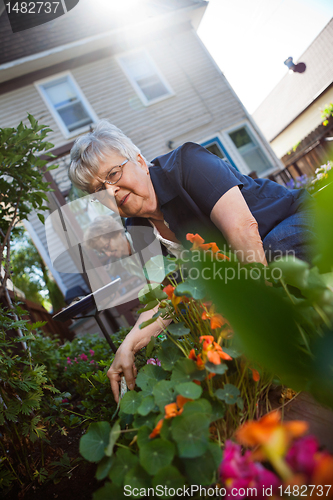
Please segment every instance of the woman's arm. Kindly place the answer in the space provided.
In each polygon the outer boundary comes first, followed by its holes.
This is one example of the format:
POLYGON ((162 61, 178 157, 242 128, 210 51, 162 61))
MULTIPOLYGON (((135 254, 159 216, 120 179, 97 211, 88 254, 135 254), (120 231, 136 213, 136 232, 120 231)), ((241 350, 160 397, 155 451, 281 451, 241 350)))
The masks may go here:
POLYGON ((253 216, 238 186, 235 186, 230 189, 217 201, 212 210, 210 216, 212 221, 222 233, 240 261, 244 263, 251 262, 260 262, 265 265, 267 264, 262 241, 259 234, 257 222, 253 216))
POLYGON ((136 369, 134 363, 135 353, 148 344, 152 336, 157 337, 172 320, 164 320, 160 318, 153 323, 140 330, 139 325, 145 321, 149 320, 158 311, 158 305, 154 308, 141 314, 133 328, 127 335, 125 339, 117 351, 114 360, 107 373, 115 400, 118 402, 119 398, 119 385, 122 375, 125 375, 126 384, 131 391, 135 385, 136 369))

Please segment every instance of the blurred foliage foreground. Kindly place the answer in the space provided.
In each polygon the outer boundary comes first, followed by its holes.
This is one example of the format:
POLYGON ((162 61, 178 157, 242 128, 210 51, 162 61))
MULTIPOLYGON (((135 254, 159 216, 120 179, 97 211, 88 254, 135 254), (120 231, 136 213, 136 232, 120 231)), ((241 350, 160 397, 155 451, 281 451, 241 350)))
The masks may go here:
POLYGON ((223 254, 214 242, 207 243, 198 235, 188 234, 186 238, 192 242, 192 259, 187 264, 172 258, 152 258, 145 267, 150 277, 156 273, 156 281, 169 280, 169 285, 147 285, 140 295, 144 311, 158 307, 152 319, 142 324, 141 329, 160 318, 172 320, 157 344, 153 336, 147 348, 147 364, 138 373, 135 389, 126 393, 121 399, 119 413, 113 417, 114 423, 107 421, 92 423, 80 443, 81 454, 89 461, 98 463, 96 478, 109 480, 94 494, 94 499, 123 498, 124 492, 133 497, 159 493, 165 498, 180 496, 189 487, 193 497, 201 497, 194 485, 203 487, 208 495, 218 498, 231 494, 232 488, 240 488, 237 498, 248 498, 247 487, 254 487, 260 497, 309 495, 316 496, 332 497, 333 457, 320 449, 315 437, 305 435, 309 424, 301 421, 282 422, 279 411, 270 411, 269 390, 272 383, 283 385, 295 391, 308 391, 322 404, 333 408, 333 245, 333 184, 329 184, 316 194, 316 224, 318 251, 312 266, 294 258, 286 257, 271 263, 267 271, 262 264, 248 264, 241 266, 232 253, 223 254), (203 258, 196 258, 198 250, 203 258), (180 278, 176 282, 175 271, 180 278))

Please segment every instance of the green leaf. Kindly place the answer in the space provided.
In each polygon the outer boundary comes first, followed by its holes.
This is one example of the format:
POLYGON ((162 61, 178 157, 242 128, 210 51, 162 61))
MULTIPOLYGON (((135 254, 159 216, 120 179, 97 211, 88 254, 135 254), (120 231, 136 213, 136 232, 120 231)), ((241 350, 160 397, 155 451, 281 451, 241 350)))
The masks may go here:
POLYGON ((211 408, 212 406, 212 411, 211 422, 214 422, 219 419, 223 418, 225 414, 226 408, 225 403, 220 400, 210 400, 211 408))
POLYGON ((105 449, 105 455, 109 457, 113 456, 112 455, 114 446, 119 437, 121 432, 121 428, 120 427, 119 422, 116 422, 112 428, 110 432, 109 439, 109 443, 107 447, 105 449))
POLYGON ((167 339, 162 343, 161 347, 158 352, 158 359, 160 360, 162 368, 167 371, 171 371, 173 367, 179 358, 184 357, 181 351, 171 340, 167 339))
MULTIPOLYGON (((155 489, 158 485, 162 485, 164 490, 170 490, 168 489, 173 488, 176 490, 183 487, 186 483, 184 478, 177 469, 177 468, 169 464, 168 466, 161 468, 154 477, 152 481, 152 484, 155 489)), ((163 496, 162 494, 161 498, 171 498, 168 496, 163 496)))
POLYGON ((139 372, 136 381, 137 386, 144 392, 144 396, 152 395, 153 389, 157 382, 166 378, 168 374, 160 366, 150 364, 143 367, 139 372))
POLYGON ((95 422, 89 425, 88 431, 80 440, 80 452, 83 457, 87 460, 91 462, 97 462, 104 457, 104 451, 109 442, 109 437, 111 428, 109 422, 95 422))
POLYGON ((156 414, 152 413, 150 413, 146 416, 136 415, 134 420, 133 421, 133 427, 136 428, 141 428, 142 426, 146 426, 150 428, 152 430, 155 426, 155 424, 156 414))
POLYGON ((173 336, 178 338, 179 337, 187 335, 190 333, 190 329, 188 327, 187 328, 183 322, 179 323, 171 323, 167 328, 168 332, 173 336))
MULTIPOLYGON (((192 415, 184 416, 183 414, 174 418, 171 425, 171 430, 172 436, 177 445, 179 456, 185 458, 192 458, 200 456, 205 452, 208 446, 209 432, 209 428, 210 422, 204 414, 197 413, 192 415)), ((186 404, 184 408, 185 411, 186 404)))
POLYGON ((115 459, 114 455, 110 456, 106 456, 102 458, 98 465, 95 476, 98 481, 102 480, 106 478, 110 471, 115 459))
POLYGON ((242 412, 244 408, 244 402, 242 398, 240 397, 238 397, 236 401, 237 406, 242 412))
POLYGON ((137 443, 139 447, 140 448, 151 441, 150 437, 149 437, 151 433, 151 429, 147 426, 142 426, 139 430, 137 436, 137 443))
POLYGON ((139 325, 139 329, 142 329, 146 327, 155 322, 158 318, 157 317, 155 317, 150 318, 150 319, 143 322, 139 325))
POLYGON ((98 490, 93 493, 93 500, 123 500, 124 496, 124 492, 121 488, 116 486, 116 485, 109 482, 106 482, 103 487, 98 489, 98 490))
POLYGON ((184 296, 195 299, 196 300, 200 300, 204 298, 206 294, 206 292, 204 286, 197 280, 186 279, 185 282, 178 284, 173 293, 177 296, 184 296))
POLYGON ((179 384, 192 381, 193 380, 202 380, 205 378, 206 374, 204 370, 198 370, 196 364, 193 360, 186 358, 182 358, 177 361, 174 366, 171 377, 171 381, 175 384, 179 384))
POLYGON ((215 393, 216 397, 224 401, 228 404, 235 404, 240 393, 239 389, 232 384, 225 384, 223 389, 218 389, 215 393))
POLYGON ((156 299, 162 300, 168 298, 167 294, 161 289, 161 285, 157 283, 151 283, 153 284, 148 284, 144 286, 142 290, 139 291, 138 296, 139 299, 141 303, 147 304, 152 301, 156 299))
POLYGON ((137 313, 141 314, 141 313, 152 309, 159 303, 157 299, 154 299, 146 304, 145 307, 142 308, 137 311, 137 313))
POLYGON ((134 488, 138 488, 139 490, 142 488, 147 488, 151 485, 151 481, 150 477, 146 471, 138 464, 128 472, 125 476, 124 481, 124 485, 127 486, 133 491, 134 488))
POLYGON ((191 402, 187 402, 184 406, 182 416, 189 417, 193 415, 199 414, 204 416, 205 418, 211 422, 212 420, 213 411, 212 407, 210 403, 207 399, 201 399, 191 402))
POLYGON ((228 366, 224 363, 222 362, 218 365, 214 364, 210 362, 206 362, 205 364, 205 368, 210 372, 221 375, 222 374, 223 374, 228 370, 228 366))
POLYGON ((116 459, 114 463, 111 468, 111 470, 109 474, 109 478, 118 486, 122 486, 124 477, 138 462, 138 457, 129 451, 131 450, 121 448, 117 450, 116 459))
POLYGON ((159 438, 151 441, 140 448, 139 456, 140 458, 140 463, 145 470, 151 475, 155 475, 160 469, 166 466, 171 464, 172 461, 175 454, 175 448, 174 444, 168 441, 159 438))
POLYGON ((191 484, 209 485, 213 483, 215 479, 216 470, 222 460, 222 452, 217 444, 209 443, 207 451, 201 456, 196 458, 186 459, 182 460, 185 466, 186 474, 191 484), (219 458, 219 462, 217 462, 219 458))
POLYGON ((233 348, 225 347, 223 345, 223 351, 231 357, 233 358, 237 358, 241 356, 243 354, 237 350, 233 348))
POLYGON ((149 358, 151 357, 156 341, 156 338, 153 336, 151 336, 151 339, 146 348, 146 357, 149 358))
POLYGON ((177 267, 175 263, 171 262, 165 257, 161 255, 158 255, 153 257, 148 261, 143 269, 145 276, 149 281, 154 282, 162 283, 166 276, 174 271, 177 267))
POLYGON ((143 398, 140 405, 137 410, 140 415, 145 416, 147 415, 154 409, 155 405, 155 401, 153 396, 148 396, 144 398, 143 398))
POLYGON ((153 389, 153 394, 155 398, 155 404, 159 407, 160 411, 164 413, 164 407, 175 400, 174 384, 170 381, 163 380, 157 383, 153 389))
POLYGON ((307 284, 307 280, 309 275, 309 264, 301 260, 288 256, 280 259, 269 264, 270 269, 281 269, 283 279, 286 283, 291 285, 300 289, 306 288, 307 284))
POLYGON ((121 400, 120 404, 120 408, 124 413, 129 414, 135 414, 137 411, 141 403, 142 398, 142 394, 138 393, 133 390, 131 390, 126 393, 121 400))
POLYGON ((200 397, 202 393, 202 387, 192 382, 184 382, 186 383, 178 384, 176 387, 177 392, 185 398, 194 399, 194 400, 200 398, 200 397))

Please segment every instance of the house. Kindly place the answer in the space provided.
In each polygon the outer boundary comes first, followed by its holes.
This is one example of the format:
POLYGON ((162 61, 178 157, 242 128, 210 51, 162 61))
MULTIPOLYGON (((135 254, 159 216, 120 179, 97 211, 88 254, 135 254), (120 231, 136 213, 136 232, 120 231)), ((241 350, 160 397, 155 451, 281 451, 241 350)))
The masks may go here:
MULTIPOLYGON (((0 127, 15 126, 30 113, 41 123, 48 124, 53 131, 49 138, 54 145, 55 162, 59 167, 46 175, 55 191, 49 196, 50 212, 63 207, 73 194, 67 174, 70 150, 75 138, 86 132, 100 119, 108 119, 124 131, 139 147, 147 159, 166 153, 187 141, 200 143, 212 152, 226 159, 244 174, 267 176, 282 166, 255 122, 247 112, 195 32, 208 4, 202 0, 142 0, 125 13, 111 11, 108 0, 80 0, 79 4, 64 16, 39 27, 13 34, 5 12, 0 19, 0 127)), ((45 238, 45 228, 34 214, 26 224, 34 242, 64 294, 75 285, 87 290, 89 286, 79 271, 80 263, 75 255, 64 257, 61 269, 52 265, 45 238)), ((78 201, 72 229, 79 224, 83 227, 96 215, 96 207, 86 206, 83 199, 78 201)), ((59 248, 66 243, 55 237, 53 246, 59 248)))
POLYGON ((333 101, 333 18, 330 21, 300 57, 298 62, 305 63, 306 69, 304 73, 289 71, 255 111, 252 116, 271 145, 277 156, 282 159, 288 170, 293 176, 305 173, 311 175, 315 169, 329 159, 333 160, 333 142, 329 139, 333 134, 333 120, 329 120, 328 126, 324 126, 321 114, 326 105, 333 101))

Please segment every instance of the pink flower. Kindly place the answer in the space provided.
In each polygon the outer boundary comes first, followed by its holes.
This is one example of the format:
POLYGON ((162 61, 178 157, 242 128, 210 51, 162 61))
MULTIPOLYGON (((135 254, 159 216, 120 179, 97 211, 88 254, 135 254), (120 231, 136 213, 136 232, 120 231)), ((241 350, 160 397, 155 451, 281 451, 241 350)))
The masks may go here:
MULTIPOLYGON (((236 444, 227 439, 225 447, 223 460, 220 467, 220 476, 222 481, 226 487, 228 496, 233 488, 239 489, 244 487, 246 495, 246 487, 255 487, 259 498, 262 498, 263 486, 265 487, 272 486, 274 492, 280 484, 278 477, 273 473, 264 468, 264 467, 261 463, 251 461, 251 452, 247 451, 243 456, 241 453, 241 446, 236 444)), ((233 497, 238 500, 245 497, 239 494, 239 495, 233 497)))
POLYGON ((89 352, 91 357, 95 356, 94 355, 94 350, 90 349, 89 352))
POLYGON ((87 361, 88 359, 87 355, 83 353, 80 355, 80 357, 83 361, 87 361))
POLYGON ((154 359, 156 358, 150 358, 147 360, 147 364, 158 365, 156 366, 161 366, 161 363, 159 359, 158 358, 154 359))
POLYGON ((316 438, 310 435, 301 438, 294 442, 294 443, 288 452, 286 456, 286 460, 295 473, 301 473, 306 475, 307 479, 310 479, 313 473, 316 464, 315 455, 318 451, 319 445, 316 438))
POLYGON ((78 361, 76 357, 74 359, 75 364, 76 363, 78 363, 78 361))
POLYGON ((95 364, 95 362, 96 361, 92 360, 91 359, 90 364, 95 364))
POLYGON ((65 366, 64 371, 67 371, 67 367, 66 368, 65 366))
POLYGON ((66 399, 65 397, 63 400, 62 398, 62 403, 67 403, 68 401, 67 397, 66 399))
POLYGON ((72 365, 73 364, 70 358, 71 357, 67 357, 67 363, 68 365, 72 365))

